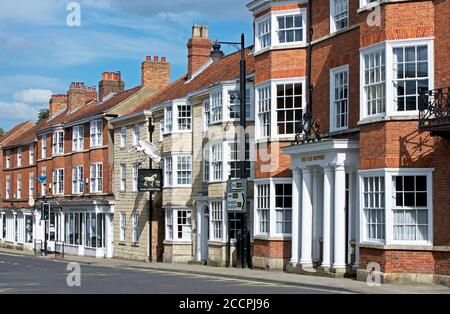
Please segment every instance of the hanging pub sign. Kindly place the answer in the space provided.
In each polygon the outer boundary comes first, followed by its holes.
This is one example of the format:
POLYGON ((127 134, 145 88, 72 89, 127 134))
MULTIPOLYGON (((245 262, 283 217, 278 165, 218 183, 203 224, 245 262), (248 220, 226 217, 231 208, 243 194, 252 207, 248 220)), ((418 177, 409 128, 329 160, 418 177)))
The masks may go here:
POLYGON ((163 182, 162 174, 162 170, 160 169, 139 169, 138 174, 138 191, 141 192, 157 192, 161 191, 163 182))

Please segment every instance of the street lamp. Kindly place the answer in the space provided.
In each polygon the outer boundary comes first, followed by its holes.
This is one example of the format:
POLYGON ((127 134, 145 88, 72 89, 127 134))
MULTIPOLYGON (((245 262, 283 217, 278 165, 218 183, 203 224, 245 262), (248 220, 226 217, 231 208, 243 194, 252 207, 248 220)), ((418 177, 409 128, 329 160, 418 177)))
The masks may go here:
MULTIPOLYGON (((240 63, 240 89, 238 97, 240 101, 240 126, 239 139, 240 147, 239 151, 240 167, 240 176, 242 180, 247 180, 246 167, 246 71, 245 48, 245 35, 242 33, 240 42, 216 42, 220 44, 231 45, 239 49, 240 45, 241 56, 240 63)), ((244 194, 244 202, 243 206, 244 210, 241 216, 241 237, 244 233, 244 229, 246 205, 246 196, 247 192, 245 189, 244 194)), ((241 253, 240 260, 237 261, 237 266, 240 268, 244 268, 245 261, 244 246, 243 241, 241 241, 241 253)), ((230 241, 229 229, 228 232, 228 244, 230 241)), ((228 211, 227 213, 227 219, 229 219, 228 211)), ((230 243, 228 249, 230 250, 230 243)))

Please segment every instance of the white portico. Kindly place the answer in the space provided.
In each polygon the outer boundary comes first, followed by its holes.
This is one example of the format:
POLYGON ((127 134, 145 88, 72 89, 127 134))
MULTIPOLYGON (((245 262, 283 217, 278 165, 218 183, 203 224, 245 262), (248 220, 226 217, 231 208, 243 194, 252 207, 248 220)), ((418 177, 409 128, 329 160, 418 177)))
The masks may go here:
POLYGON ((283 150, 292 157, 293 185, 292 232, 292 250, 291 263, 294 268, 298 267, 304 270, 311 269, 315 266, 321 266, 323 271, 332 271, 338 273, 344 273, 349 265, 356 267, 358 260, 358 253, 356 247, 352 250, 352 246, 356 241, 358 224, 357 209, 358 200, 357 177, 359 154, 359 145, 358 141, 346 139, 326 139, 317 142, 294 145, 283 150))

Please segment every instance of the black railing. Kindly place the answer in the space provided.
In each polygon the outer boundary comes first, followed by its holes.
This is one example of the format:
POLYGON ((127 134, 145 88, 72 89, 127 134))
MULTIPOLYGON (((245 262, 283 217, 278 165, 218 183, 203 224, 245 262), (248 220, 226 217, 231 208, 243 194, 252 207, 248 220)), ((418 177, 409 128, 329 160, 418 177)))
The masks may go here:
POLYGON ((64 258, 64 253, 65 243, 62 241, 56 241, 55 244, 55 258, 59 256, 62 258, 64 258))
POLYGON ((438 131, 442 128, 450 127, 450 87, 446 89, 439 89, 431 90, 425 93, 421 93, 419 97, 419 127, 421 130, 438 131))

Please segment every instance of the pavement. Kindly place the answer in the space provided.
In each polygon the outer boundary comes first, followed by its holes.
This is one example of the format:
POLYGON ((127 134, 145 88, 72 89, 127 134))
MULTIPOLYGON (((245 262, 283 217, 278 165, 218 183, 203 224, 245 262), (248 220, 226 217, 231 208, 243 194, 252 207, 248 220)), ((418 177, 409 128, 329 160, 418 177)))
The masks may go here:
MULTIPOLYGON (((31 252, 25 252, 0 248, 0 278, 8 274, 10 283, 16 280, 9 268, 1 267, 5 262, 17 270, 22 270, 15 275, 24 272, 27 268, 41 270, 41 274, 45 274, 44 268, 51 273, 54 267, 57 272, 66 275, 65 265, 70 262, 76 262, 80 264, 83 275, 83 281, 85 276, 98 277, 103 274, 105 278, 111 278, 110 282, 103 280, 103 285, 93 284, 92 289, 97 292, 112 293, 127 293, 131 291, 138 293, 261 293, 281 293, 285 294, 300 293, 352 293, 375 294, 450 294, 450 288, 440 285, 433 284, 415 285, 403 285, 385 284, 378 286, 370 286, 366 283, 347 278, 331 278, 293 274, 272 271, 216 267, 200 265, 160 263, 151 263, 114 259, 100 259, 76 256, 67 256, 63 259, 59 258, 55 259, 53 255, 41 257, 33 257, 31 252), (114 285, 120 285, 121 287, 113 289, 114 285), (171 277, 175 282, 166 280, 171 277), (137 277, 137 281, 131 279, 137 277), (229 287, 233 287, 230 291, 229 287)), ((82 284, 84 288, 81 293, 86 293, 86 285, 82 284)), ((40 284, 38 276, 35 283, 40 284)), ((0 281, 0 294, 2 291, 2 286, 0 281)), ((46 282, 52 287, 52 282, 46 282)))

